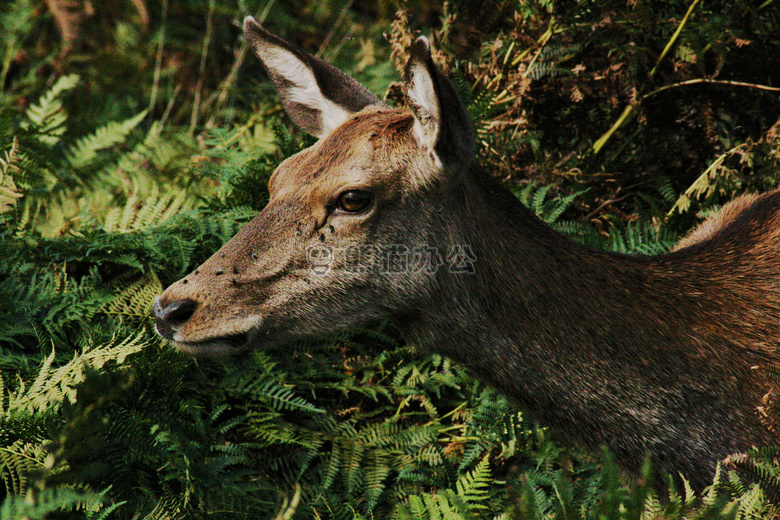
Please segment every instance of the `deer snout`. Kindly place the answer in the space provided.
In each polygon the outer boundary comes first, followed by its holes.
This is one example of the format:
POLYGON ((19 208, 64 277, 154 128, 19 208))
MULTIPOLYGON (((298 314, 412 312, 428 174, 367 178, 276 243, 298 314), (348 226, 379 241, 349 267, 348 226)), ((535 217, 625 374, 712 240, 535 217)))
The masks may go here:
POLYGON ((156 331, 163 337, 169 340, 173 340, 174 333, 190 319, 194 313, 197 307, 197 302, 189 299, 176 300, 167 304, 161 301, 161 297, 158 297, 153 304, 153 310, 155 317, 156 331))

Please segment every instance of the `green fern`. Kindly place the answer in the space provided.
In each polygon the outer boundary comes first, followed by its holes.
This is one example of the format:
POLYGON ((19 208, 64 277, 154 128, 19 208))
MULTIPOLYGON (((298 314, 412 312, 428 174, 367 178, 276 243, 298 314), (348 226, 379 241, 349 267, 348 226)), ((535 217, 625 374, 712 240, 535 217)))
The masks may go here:
POLYGON ((492 478, 489 466, 489 457, 485 455, 474 470, 461 476, 456 483, 455 490, 449 489, 432 494, 414 495, 408 497, 408 505, 399 505, 396 511, 396 517, 400 520, 428 520, 439 519, 462 520, 473 518, 478 518, 480 514, 488 509, 486 502, 490 496, 489 492, 492 482, 492 478))
POLYGON ((540 186, 534 183, 530 183, 521 190, 514 192, 519 200, 547 224, 552 225, 557 224, 560 216, 569 208, 576 198, 586 192, 587 190, 572 193, 564 197, 560 198, 548 199, 547 195, 554 185, 550 185, 540 186))
POLYGON ((0 345, 9 344, 21 345, 31 337, 35 337, 38 331, 45 331, 47 336, 59 344, 68 344, 68 332, 88 324, 95 314, 110 298, 103 288, 96 287, 99 277, 96 270, 91 271, 77 281, 72 279, 61 266, 49 266, 45 269, 38 269, 33 265, 20 262, 15 265, 0 264, 0 274, 11 277, 0 278, 0 345))
POLYGON ((158 185, 154 185, 149 193, 142 197, 139 192, 135 192, 130 196, 122 207, 114 207, 107 211, 103 225, 103 230, 109 233, 136 231, 142 230, 150 226, 157 225, 186 210, 191 207, 190 195, 185 189, 173 190, 160 195, 158 185))
POLYGON ((44 360, 35 379, 28 389, 26 384, 22 383, 17 391, 8 398, 8 409, 38 411, 45 411, 57 406, 66 399, 75 403, 76 395, 76 386, 84 380, 85 372, 90 369, 101 369, 107 362, 123 363, 128 356, 140 352, 153 342, 143 332, 139 332, 134 335, 124 338, 116 338, 113 342, 87 349, 76 355, 69 363, 57 368, 53 368, 55 357, 54 351, 44 360))
POLYGON ((36 444, 20 439, 7 446, 0 446, 0 473, 7 494, 14 496, 24 496, 28 489, 29 477, 30 473, 39 472, 45 468, 46 452, 40 443, 36 444))
POLYGON ((35 498, 23 496, 11 496, 6 498, 0 506, 0 520, 17 520, 21 519, 36 520, 46 520, 52 513, 65 512, 82 512, 79 516, 88 520, 106 520, 112 513, 123 505, 121 502, 107 506, 105 496, 110 490, 105 490, 101 493, 84 492, 71 489, 45 489, 35 498))
POLYGON ((678 238, 677 234, 667 228, 656 226, 650 222, 630 223, 624 227, 615 226, 610 229, 610 233, 606 248, 611 251, 629 254, 635 254, 652 255, 665 253, 671 250, 678 238))
POLYGON ((489 496, 489 490, 492 480, 489 464, 489 457, 485 456, 473 471, 465 474, 459 479, 456 485, 457 495, 465 501, 471 511, 477 512, 488 509, 484 503, 489 496))
POLYGON ((9 151, 5 151, 5 157, 0 157, 0 214, 4 213, 11 210, 18 199, 22 197, 22 193, 18 191, 13 179, 12 173, 18 171, 19 153, 18 155, 19 146, 18 141, 15 137, 9 151))
POLYGON ((112 121, 99 128, 89 135, 81 138, 74 143, 66 152, 66 158, 71 167, 78 169, 84 168, 94 162, 97 157, 98 152, 124 142, 128 136, 139 124, 147 116, 147 110, 142 112, 130 118, 120 122, 112 121))
POLYGON ((726 159, 735 154, 746 147, 748 143, 743 143, 736 146, 724 153, 718 156, 706 169, 678 198, 667 214, 671 215, 677 212, 681 213, 686 211, 690 208, 692 200, 703 200, 712 195, 716 190, 720 189, 727 183, 731 182, 736 176, 736 172, 724 165, 726 159))
POLYGON ((779 447, 767 447, 763 448, 754 448, 747 453, 734 454, 726 458, 724 462, 726 466, 737 470, 729 473, 729 486, 734 495, 744 495, 751 494, 753 505, 757 504, 758 498, 754 496, 754 491, 750 490, 746 484, 752 482, 759 485, 762 493, 771 503, 780 504, 780 467, 777 463, 777 458, 780 451, 779 447))
POLYGON ((148 318, 155 298, 162 293, 163 287, 155 272, 151 269, 147 275, 128 283, 128 276, 119 277, 114 283, 118 291, 116 296, 102 308, 103 312, 111 316, 125 317, 137 321, 148 318))
POLYGON ((597 233, 593 227, 577 222, 560 220, 561 216, 580 195, 584 194, 587 190, 578 191, 561 198, 549 198, 548 194, 554 185, 539 186, 535 184, 530 184, 515 193, 520 201, 530 209, 545 222, 561 232, 582 243, 595 247, 621 253, 650 255, 661 254, 670 251, 678 239, 678 234, 667 228, 644 221, 612 226, 607 239, 597 233))
POLYGON ((186 153, 193 149, 182 144, 180 139, 162 137, 159 124, 153 124, 143 141, 124 153, 123 148, 132 144, 134 131, 145 117, 146 111, 124 120, 107 122, 86 136, 74 138, 66 125, 68 118, 61 98, 77 84, 78 78, 69 76, 60 80, 27 111, 27 120, 22 124, 20 136, 22 147, 15 180, 25 193, 35 192, 37 196, 24 198, 15 228, 49 236, 76 234, 106 222, 110 231, 117 225, 125 230, 138 229, 172 215, 193 205, 198 189, 184 193, 188 179, 173 183, 164 173, 172 161, 181 161, 181 168, 186 165, 186 153), (142 164, 152 171, 143 171, 142 164))
POLYGON ((78 85, 80 78, 74 74, 60 77, 50 89, 34 104, 29 107, 26 112, 28 123, 23 125, 23 128, 30 128, 34 130, 40 141, 50 146, 57 144, 66 130, 65 124, 67 117, 61 97, 67 92, 74 89, 78 85))

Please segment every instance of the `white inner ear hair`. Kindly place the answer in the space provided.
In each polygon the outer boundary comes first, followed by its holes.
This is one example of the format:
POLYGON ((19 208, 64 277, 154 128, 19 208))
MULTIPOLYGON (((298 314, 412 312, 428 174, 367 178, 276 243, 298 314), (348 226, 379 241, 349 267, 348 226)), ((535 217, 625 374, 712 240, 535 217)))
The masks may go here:
POLYGON ((432 150, 435 144, 438 135, 440 118, 439 105, 432 78, 423 64, 415 64, 411 69, 411 80, 407 86, 407 96, 408 102, 415 115, 414 131, 422 145, 432 150))
POLYGON ((439 110, 439 106, 434 87, 433 80, 424 65, 418 63, 413 66, 411 70, 411 80, 407 88, 407 96, 410 102, 419 110, 427 112, 427 117, 438 120, 439 110))
POLYGON ((287 98, 291 101, 320 112, 322 129, 317 137, 323 137, 342 124, 349 116, 349 112, 326 97, 321 91, 312 71, 292 53, 277 47, 263 49, 262 58, 266 66, 289 81, 292 85, 287 92, 287 98))

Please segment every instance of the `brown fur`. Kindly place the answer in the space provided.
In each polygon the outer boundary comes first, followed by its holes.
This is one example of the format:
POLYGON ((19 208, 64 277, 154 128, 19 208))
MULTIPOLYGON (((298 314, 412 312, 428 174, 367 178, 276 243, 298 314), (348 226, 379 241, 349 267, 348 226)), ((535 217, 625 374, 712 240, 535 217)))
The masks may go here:
MULTIPOLYGON (((538 420, 587 448, 607 445, 626 469, 637 470, 647 452, 664 469, 681 472, 699 488, 710 481, 715 463, 731 453, 777 442, 756 411, 774 383, 764 370, 780 361, 780 192, 740 199, 689 237, 680 251, 653 257, 610 254, 575 243, 540 221, 498 182, 463 157, 473 144, 469 127, 443 145, 441 137, 458 131, 465 116, 449 85, 425 59, 425 41, 416 47, 414 87, 422 112, 367 105, 310 148, 284 161, 270 181, 271 200, 261 214, 197 270, 168 288, 155 304, 159 332, 184 351, 202 354, 282 343, 360 326, 379 318, 392 320, 410 344, 422 350, 442 353, 465 365, 521 405, 538 420), (443 266, 434 272, 349 269, 347 250, 372 245, 365 261, 382 262, 381 253, 399 245, 409 248, 434 247, 444 256, 459 245, 467 245, 476 257, 473 274, 455 274, 443 266), (369 191, 375 199, 366 211, 350 215, 334 208, 340 194, 353 189, 369 191), (314 273, 306 253, 317 246, 329 246, 334 254, 327 273, 314 273), (441 104, 442 110, 421 126, 419 119, 441 104)), ((315 111, 307 111, 306 124, 316 124, 315 111)))
POLYGON ((711 216, 677 243, 673 249, 675 251, 706 240, 712 237, 732 221, 735 220, 742 211, 754 204, 759 195, 755 194, 744 194, 727 203, 719 212, 711 216))

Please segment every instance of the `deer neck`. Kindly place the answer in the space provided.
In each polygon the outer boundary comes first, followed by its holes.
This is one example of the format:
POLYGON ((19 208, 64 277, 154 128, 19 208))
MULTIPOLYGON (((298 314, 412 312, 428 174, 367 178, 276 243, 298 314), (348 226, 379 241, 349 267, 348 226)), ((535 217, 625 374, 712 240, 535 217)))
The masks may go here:
MULTIPOLYGON (((625 307, 632 280, 623 270, 632 268, 629 257, 608 254, 576 243, 554 230, 534 215, 507 190, 486 174, 480 172, 470 177, 479 181, 464 185, 451 196, 455 198, 449 206, 464 209, 458 216, 439 213, 442 222, 433 222, 431 239, 446 262, 438 271, 434 289, 414 312, 399 319, 399 326, 410 341, 422 349, 436 351, 473 364, 472 353, 477 349, 492 350, 485 342, 502 342, 512 344, 510 351, 521 357, 537 345, 552 348, 562 342, 585 341, 582 334, 572 334, 576 328, 586 327, 618 302, 625 307)), ((498 362, 488 355, 482 358, 485 363, 498 362)), ((507 350, 503 347, 495 350, 503 355, 507 350)), ((599 341, 594 337, 587 342, 599 341)))
POLYGON ((702 270, 691 251, 653 257, 643 257, 606 253, 575 243, 543 223, 497 182, 482 174, 480 182, 457 193, 453 206, 466 208, 459 226, 434 221, 435 228, 450 230, 438 239, 439 249, 447 250, 462 243, 474 252, 473 273, 456 274, 441 272, 427 301, 395 322, 409 343, 424 351, 442 353, 462 364, 520 404, 536 418, 588 446, 596 447, 632 424, 644 434, 635 442, 643 447, 625 456, 640 464, 644 451, 700 429, 706 431, 707 407, 720 407, 716 413, 743 417, 746 422, 755 422, 751 408, 739 409, 721 399, 725 394, 742 392, 748 401, 743 382, 752 376, 748 365, 766 360, 724 342, 731 335, 717 328, 739 327, 739 323, 712 323, 723 316, 716 290, 699 283, 696 275, 702 270), (688 414, 684 434, 668 426, 680 418, 675 414, 688 414), (691 413, 689 399, 701 400, 701 409, 691 413), (588 438, 572 427, 588 423, 588 438), (653 424, 662 422, 667 425, 653 432, 653 424))

